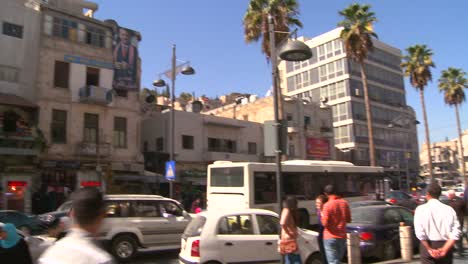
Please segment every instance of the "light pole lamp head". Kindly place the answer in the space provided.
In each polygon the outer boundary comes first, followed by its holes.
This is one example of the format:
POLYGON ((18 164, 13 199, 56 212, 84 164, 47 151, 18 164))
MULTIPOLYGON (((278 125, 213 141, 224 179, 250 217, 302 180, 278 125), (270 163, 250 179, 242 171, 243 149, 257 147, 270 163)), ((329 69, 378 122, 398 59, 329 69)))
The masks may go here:
POLYGON ((186 67, 182 68, 181 73, 185 75, 191 75, 195 74, 195 70, 192 67, 188 65, 189 66, 184 66, 186 67))
POLYGON ((162 79, 158 79, 158 80, 153 81, 153 86, 159 87, 163 87, 166 86, 166 82, 162 79))
POLYGON ((302 61, 310 59, 312 57, 312 53, 311 50, 304 42, 296 40, 288 41, 288 42, 282 46, 279 52, 279 56, 282 60, 289 61, 302 61))

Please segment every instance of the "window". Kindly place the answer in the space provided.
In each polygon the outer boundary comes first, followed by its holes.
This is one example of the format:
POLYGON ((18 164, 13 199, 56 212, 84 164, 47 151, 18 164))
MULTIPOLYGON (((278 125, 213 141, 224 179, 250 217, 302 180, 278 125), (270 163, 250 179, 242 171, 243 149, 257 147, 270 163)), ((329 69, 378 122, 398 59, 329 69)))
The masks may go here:
POLYGON ((86 43, 97 47, 104 47, 105 45, 105 31, 101 29, 89 26, 87 26, 86 29, 86 40, 85 38, 86 43))
POLYGON ((97 143, 98 141, 99 118, 99 115, 95 114, 93 114, 85 113, 84 118, 84 141, 90 143, 97 143))
POLYGON ((55 36, 67 39, 74 41, 77 41, 78 37, 78 23, 69 20, 56 17, 54 17, 53 20, 53 25, 52 32, 53 36, 55 36))
POLYGON ((346 125, 346 126, 335 127, 334 129, 335 143, 336 144, 346 143, 350 141, 350 126, 346 125))
POLYGON ((399 224, 401 221, 402 220, 399 213, 394 209, 387 209, 384 213, 384 223, 387 224, 399 224))
POLYGON ((235 216, 230 216, 220 219, 220 221, 218 225, 218 234, 221 235, 254 235, 252 223, 250 215, 233 215, 235 216))
POLYGON ((87 67, 86 74, 86 85, 99 86, 99 76, 100 70, 97 68, 87 67))
POLYGON ((257 144, 254 142, 248 142, 248 154, 255 155, 257 154, 257 144))
POLYGON ((170 201, 159 201, 160 211, 161 211, 163 216, 165 217, 169 217, 173 216, 176 217, 183 216, 183 212, 182 208, 175 203, 170 201))
POLYGON ((117 217, 130 217, 134 216, 134 209, 130 201, 118 201, 108 200, 110 201, 106 201, 106 217, 114 218, 117 217))
POLYGON ((163 137, 160 137, 156 138, 156 151, 158 152, 162 152, 164 149, 164 141, 163 137))
POLYGON ((127 146, 127 119, 122 117, 114 117, 114 124, 113 139, 113 143, 114 147, 119 148, 126 148, 127 146))
POLYGON ((61 144, 66 143, 67 127, 67 111, 53 109, 52 112, 51 135, 52 143, 56 143, 61 144))
POLYGON ((232 167, 230 168, 212 168, 210 172, 210 180, 211 178, 210 186, 215 187, 244 187, 244 178, 243 167, 232 167))
POLYGON ((329 41, 331 42, 327 42, 326 44, 326 48, 327 58, 329 58, 333 56, 333 42, 329 41))
POLYGON ((295 148, 294 144, 290 144, 288 150, 288 155, 292 157, 295 157, 295 148))
POLYGON ((276 202, 276 180, 275 173, 271 172, 254 172, 254 194, 255 204, 267 204, 276 202))
POLYGON ((22 39, 23 33, 23 26, 14 24, 13 23, 3 22, 3 34, 6 35, 22 39))
POLYGON ((333 121, 336 122, 345 120, 349 118, 348 103, 346 102, 344 103, 337 104, 333 106, 332 107, 333 121))
POLYGON ((144 141, 143 146, 143 152, 148 152, 148 141, 144 141))
POLYGON ((194 137, 189 135, 182 135, 182 148, 185 149, 194 149, 194 137))
POLYGON ((311 123, 311 117, 309 116, 304 116, 304 124, 305 126, 309 126, 311 123))
POLYGON ((149 200, 147 201, 136 201, 135 204, 135 216, 138 217, 161 217, 161 212, 157 201, 153 201, 149 200))
POLYGON ((260 234, 263 235, 278 235, 280 226, 278 218, 273 216, 267 215, 257 215, 257 220, 259 228, 260 234))
POLYGON ((323 65, 319 67, 319 75, 320 81, 323 81, 327 80, 327 65, 323 65))
POLYGON ((5 66, 0 65, 0 81, 3 81, 17 83, 19 80, 19 71, 18 69, 13 67, 5 66))
POLYGON ((285 116, 287 116, 286 119, 287 117, 287 121, 293 121, 293 117, 292 114, 289 113, 285 116))
POLYGON ((70 64, 66 62, 59 61, 55 61, 54 76, 54 86, 57 87, 64 88, 68 88, 69 86, 69 82, 70 64))
POLYGON ((220 152, 235 153, 237 152, 236 141, 232 140, 224 139, 212 138, 208 138, 208 151, 215 152, 220 152))

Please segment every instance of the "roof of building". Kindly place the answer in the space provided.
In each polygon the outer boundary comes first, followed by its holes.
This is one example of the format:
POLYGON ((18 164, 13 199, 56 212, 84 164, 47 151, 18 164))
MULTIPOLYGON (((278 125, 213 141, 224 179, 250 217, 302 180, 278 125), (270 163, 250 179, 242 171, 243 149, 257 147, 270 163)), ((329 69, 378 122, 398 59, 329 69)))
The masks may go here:
POLYGON ((19 96, 11 94, 1 93, 0 94, 0 104, 3 105, 8 105, 25 107, 30 108, 36 108, 39 107, 35 104, 19 96))

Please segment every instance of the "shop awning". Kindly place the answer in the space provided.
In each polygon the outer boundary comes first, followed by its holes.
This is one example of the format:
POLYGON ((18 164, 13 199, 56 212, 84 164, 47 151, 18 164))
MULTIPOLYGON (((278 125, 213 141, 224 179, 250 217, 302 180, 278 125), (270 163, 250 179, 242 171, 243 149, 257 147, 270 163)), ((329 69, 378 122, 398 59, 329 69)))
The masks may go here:
POLYGON ((166 181, 163 175, 148 171, 145 171, 141 174, 115 174, 113 175, 113 179, 119 181, 138 182, 153 183, 164 182, 166 181))
POLYGON ((0 105, 7 105, 24 107, 29 108, 36 108, 39 107, 35 104, 19 96, 11 94, 1 93, 0 94, 0 105))

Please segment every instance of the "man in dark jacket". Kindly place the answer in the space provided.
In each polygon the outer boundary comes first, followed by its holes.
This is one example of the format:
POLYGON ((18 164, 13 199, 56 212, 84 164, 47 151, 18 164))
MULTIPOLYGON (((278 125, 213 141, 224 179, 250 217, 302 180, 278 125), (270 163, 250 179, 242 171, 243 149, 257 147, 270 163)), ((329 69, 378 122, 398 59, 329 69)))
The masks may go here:
MULTIPOLYGON (((458 220, 460 224, 461 235, 463 233, 464 219, 466 211, 466 204, 463 198, 457 197, 454 190, 450 190, 447 192, 447 196, 449 200, 449 204, 455 211, 457 215, 458 220)), ((457 250, 459 255, 462 256, 463 254, 463 234, 457 242, 457 250)))

